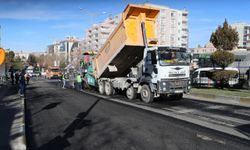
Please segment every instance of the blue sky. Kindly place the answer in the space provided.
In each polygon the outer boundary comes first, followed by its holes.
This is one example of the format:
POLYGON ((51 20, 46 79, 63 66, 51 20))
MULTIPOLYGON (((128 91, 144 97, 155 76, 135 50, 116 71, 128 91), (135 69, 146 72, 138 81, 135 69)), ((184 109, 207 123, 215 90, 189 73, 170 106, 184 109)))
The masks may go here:
POLYGON ((218 26, 223 23, 223 22, 226 17, 229 23, 242 22, 246 22, 250 24, 250 0, 233 0, 235 1, 227 0, 189 0, 0 0, 0 21, 2 36, 1 46, 13 50, 36 51, 42 52, 46 50, 47 46, 57 40, 61 40, 68 36, 76 36, 83 40, 85 34, 85 30, 89 28, 94 23, 98 23, 102 21, 110 15, 115 15, 123 11, 127 4, 132 3, 136 4, 147 2, 167 6, 176 9, 187 9, 189 12, 189 44, 190 48, 195 47, 199 44, 202 46, 208 42, 211 34, 218 26))

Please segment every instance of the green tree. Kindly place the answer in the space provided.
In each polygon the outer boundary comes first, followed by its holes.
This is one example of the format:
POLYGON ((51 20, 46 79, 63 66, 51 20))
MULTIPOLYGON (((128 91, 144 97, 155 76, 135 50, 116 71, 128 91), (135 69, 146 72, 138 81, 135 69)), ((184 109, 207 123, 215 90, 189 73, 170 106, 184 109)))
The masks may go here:
POLYGON ((35 55, 31 54, 28 56, 28 63, 33 66, 34 65, 36 65, 37 61, 37 57, 35 55))
POLYGON ((227 51, 217 50, 219 51, 215 51, 214 54, 213 52, 210 58, 213 63, 219 66, 224 70, 227 66, 234 62, 235 58, 235 55, 234 54, 227 51))
POLYGON ((22 70, 24 67, 24 63, 19 56, 15 58, 13 64, 13 69, 20 70, 22 70))
POLYGON ((60 67, 61 68, 65 68, 67 66, 65 62, 60 62, 59 68, 60 67))
POLYGON ((229 25, 228 24, 226 18, 225 20, 222 27, 220 26, 217 28, 215 32, 213 32, 210 38, 210 42, 219 50, 231 50, 237 46, 239 40, 237 31, 234 29, 229 25))
POLYGON ((7 61, 10 62, 14 62, 15 55, 14 51, 9 51, 7 54, 7 61))
POLYGON ((230 26, 228 24, 226 18, 225 20, 222 27, 220 26, 217 28, 215 32, 213 32, 210 38, 210 42, 217 48, 217 51, 211 54, 211 61, 218 66, 222 68, 222 70, 214 72, 212 76, 213 79, 220 83, 222 89, 226 84, 227 84, 230 78, 235 75, 235 72, 233 73, 224 69, 234 61, 235 57, 233 53, 227 52, 229 51, 236 47, 239 40, 237 31, 230 26))

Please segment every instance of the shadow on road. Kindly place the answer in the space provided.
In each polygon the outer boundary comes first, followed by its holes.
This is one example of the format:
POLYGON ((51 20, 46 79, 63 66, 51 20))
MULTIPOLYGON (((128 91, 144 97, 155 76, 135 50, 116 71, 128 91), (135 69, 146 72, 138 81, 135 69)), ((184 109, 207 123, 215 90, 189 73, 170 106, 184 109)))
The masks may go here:
POLYGON ((245 125, 240 125, 236 127, 237 130, 242 133, 248 136, 249 138, 250 136, 250 124, 243 124, 245 125))
POLYGON ((52 108, 58 107, 56 106, 62 103, 60 102, 53 102, 55 103, 51 103, 47 105, 40 110, 36 112, 33 114, 31 115, 33 116, 45 110, 54 109, 52 108))
POLYGON ((86 117, 95 106, 100 100, 101 99, 99 99, 95 101, 86 112, 82 112, 77 115, 76 117, 63 132, 63 136, 58 136, 53 139, 47 143, 43 145, 39 148, 37 149, 41 150, 54 149, 60 150, 65 148, 71 145, 68 141, 67 139, 75 135, 75 130, 79 130, 83 128, 84 127, 89 126, 91 122, 91 120, 87 120, 85 119, 86 117))

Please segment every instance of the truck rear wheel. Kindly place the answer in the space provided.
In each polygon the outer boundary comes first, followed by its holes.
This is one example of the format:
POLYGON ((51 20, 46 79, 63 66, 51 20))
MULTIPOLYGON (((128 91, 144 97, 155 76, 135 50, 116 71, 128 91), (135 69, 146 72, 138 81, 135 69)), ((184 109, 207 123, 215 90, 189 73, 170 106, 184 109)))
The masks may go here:
POLYGON ((99 93, 103 95, 104 93, 104 81, 100 81, 98 87, 99 93))
POLYGON ((105 89, 105 94, 109 96, 113 94, 113 87, 111 82, 107 81, 105 82, 105 86, 104 91, 105 89))
POLYGON ((141 98, 143 102, 148 103, 152 102, 154 97, 153 94, 150 89, 148 85, 143 85, 140 93, 141 94, 141 98))
POLYGON ((127 98, 130 100, 131 100, 135 99, 137 94, 135 88, 133 86, 129 86, 131 87, 127 88, 126 93, 127 98))

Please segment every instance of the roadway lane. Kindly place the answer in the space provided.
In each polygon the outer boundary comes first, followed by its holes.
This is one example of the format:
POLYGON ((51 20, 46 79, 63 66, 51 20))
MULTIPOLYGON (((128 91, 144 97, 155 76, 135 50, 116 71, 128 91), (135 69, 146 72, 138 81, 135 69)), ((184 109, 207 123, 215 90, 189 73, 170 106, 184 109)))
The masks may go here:
POLYGON ((219 133, 174 119, 139 109, 111 102, 104 99, 86 94, 70 89, 62 89, 43 80, 34 81, 27 87, 26 110, 26 132, 28 147, 30 149, 108 149, 151 149, 209 149, 249 149, 249 144, 245 141, 238 139, 219 133))

